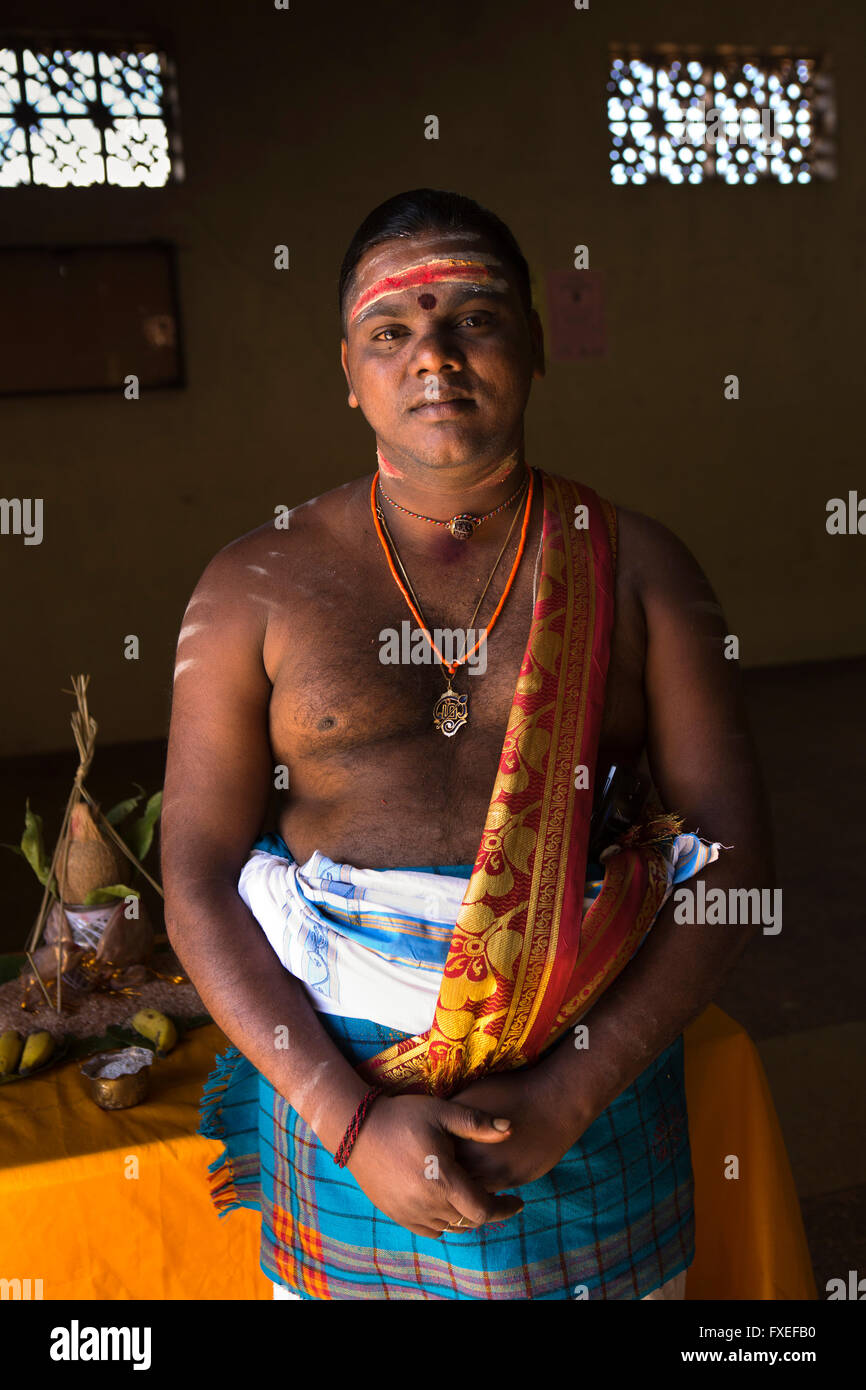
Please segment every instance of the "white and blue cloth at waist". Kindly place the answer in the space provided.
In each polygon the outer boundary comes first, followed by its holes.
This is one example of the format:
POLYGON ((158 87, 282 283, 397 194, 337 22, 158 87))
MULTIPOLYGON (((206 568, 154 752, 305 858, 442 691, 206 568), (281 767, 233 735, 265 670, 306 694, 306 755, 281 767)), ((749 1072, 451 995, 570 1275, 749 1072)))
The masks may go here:
MULTIPOLYGON (((471 864, 431 868, 359 869, 335 862, 316 850, 304 864, 298 864, 279 834, 267 834, 257 840, 241 872, 237 889, 284 967, 301 981, 314 1008, 322 1013, 364 1019, 413 1035, 425 1033, 432 1024, 451 937, 473 868, 471 864)), ((706 844, 693 835, 678 835, 670 848, 668 896, 677 884, 698 873, 718 858, 719 844, 706 844)), ((585 912, 602 888, 601 866, 589 865, 583 906, 585 912)))

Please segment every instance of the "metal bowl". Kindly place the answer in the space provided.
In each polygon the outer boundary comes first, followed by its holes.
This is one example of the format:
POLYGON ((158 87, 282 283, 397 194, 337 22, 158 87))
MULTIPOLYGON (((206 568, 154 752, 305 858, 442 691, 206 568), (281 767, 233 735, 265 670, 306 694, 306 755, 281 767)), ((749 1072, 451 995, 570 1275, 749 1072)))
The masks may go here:
POLYGON ((155 1056, 150 1049, 142 1047, 127 1047, 94 1055, 81 1065, 80 1071, 84 1078, 91 1098, 101 1108, 108 1110, 128 1108, 141 1102, 147 1094, 149 1069, 155 1056), (130 1069, 117 1076, 107 1076, 102 1073, 111 1065, 122 1061, 130 1069))

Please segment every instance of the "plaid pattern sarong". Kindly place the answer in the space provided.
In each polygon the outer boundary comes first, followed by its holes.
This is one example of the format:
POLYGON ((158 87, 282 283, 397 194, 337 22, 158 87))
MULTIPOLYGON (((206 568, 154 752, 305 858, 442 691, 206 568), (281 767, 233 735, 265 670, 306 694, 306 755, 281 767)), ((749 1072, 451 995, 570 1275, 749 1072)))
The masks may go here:
MULTIPOLYGON (((261 1267, 270 1279, 306 1299, 640 1299, 689 1266, 694 1257, 693 1182, 687 1123, 682 1038, 678 1038, 610 1105, 547 1176, 516 1190, 525 1202, 524 1210, 506 1223, 435 1241, 416 1236, 391 1221, 370 1202, 347 1169, 339 1169, 304 1121, 235 1047, 221 1056, 204 1092, 201 1133, 224 1140, 225 1150, 211 1167, 211 1195, 221 1216, 242 1205, 262 1213, 261 1267)), ((319 1021, 347 1060, 360 1062, 407 1035, 366 1020, 319 1014, 319 1021)))

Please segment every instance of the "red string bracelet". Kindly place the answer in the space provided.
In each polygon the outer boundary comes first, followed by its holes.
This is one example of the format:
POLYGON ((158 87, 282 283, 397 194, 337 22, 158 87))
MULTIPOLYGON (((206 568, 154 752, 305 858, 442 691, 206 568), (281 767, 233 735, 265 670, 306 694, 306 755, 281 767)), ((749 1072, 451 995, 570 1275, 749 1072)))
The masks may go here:
POLYGON ((359 1133, 361 1125, 372 1102, 383 1092, 384 1088, 377 1086, 368 1091, 359 1104, 334 1155, 334 1162, 341 1168, 346 1166, 359 1133))

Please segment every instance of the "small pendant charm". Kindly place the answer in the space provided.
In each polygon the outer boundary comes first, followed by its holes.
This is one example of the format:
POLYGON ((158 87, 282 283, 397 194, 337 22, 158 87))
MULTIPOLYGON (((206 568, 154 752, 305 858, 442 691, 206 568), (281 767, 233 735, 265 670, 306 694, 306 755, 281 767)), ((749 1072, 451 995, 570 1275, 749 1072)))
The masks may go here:
POLYGON ((433 719, 435 728, 448 737, 452 737, 468 720, 468 695, 459 695, 449 686, 448 690, 441 695, 434 706, 433 719))
POLYGON ((447 525, 453 537, 464 541, 472 536, 480 518, 471 514, 461 514, 453 517, 447 525))

